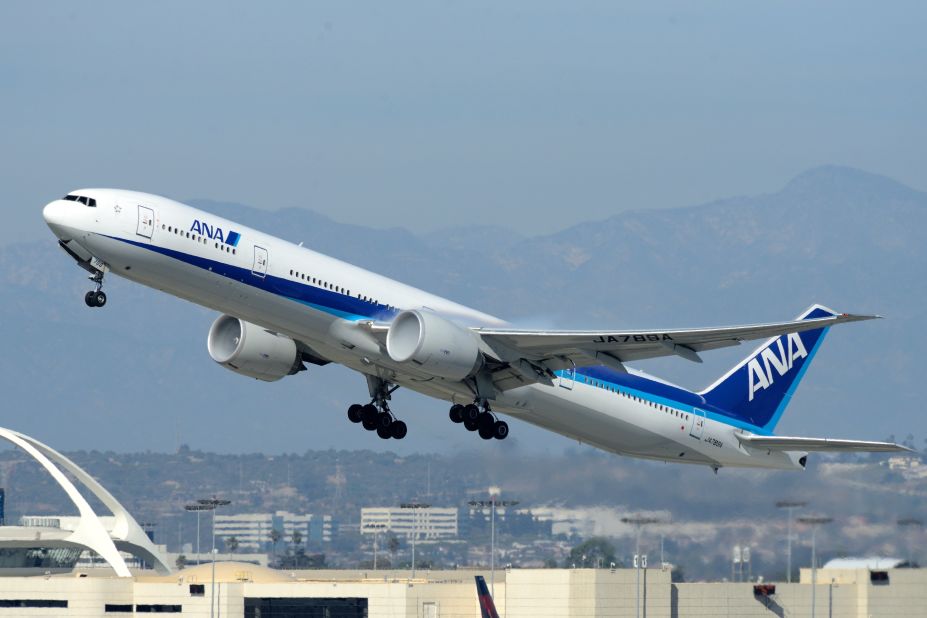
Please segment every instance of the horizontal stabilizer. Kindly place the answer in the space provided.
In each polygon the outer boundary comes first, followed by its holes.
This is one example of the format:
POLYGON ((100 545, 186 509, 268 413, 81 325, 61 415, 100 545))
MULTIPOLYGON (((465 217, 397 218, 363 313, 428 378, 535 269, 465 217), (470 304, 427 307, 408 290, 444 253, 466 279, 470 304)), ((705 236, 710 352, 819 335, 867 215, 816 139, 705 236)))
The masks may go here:
POLYGON ((911 449, 895 443, 870 441, 803 437, 744 435, 736 435, 743 446, 779 451, 806 451, 839 452, 915 452, 911 449))

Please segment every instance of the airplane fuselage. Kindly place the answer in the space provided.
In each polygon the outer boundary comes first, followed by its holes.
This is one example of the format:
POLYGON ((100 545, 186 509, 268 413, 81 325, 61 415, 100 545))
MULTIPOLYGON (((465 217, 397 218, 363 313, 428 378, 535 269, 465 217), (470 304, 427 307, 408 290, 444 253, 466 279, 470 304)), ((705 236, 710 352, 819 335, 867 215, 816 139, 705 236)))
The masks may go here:
MULTIPOLYGON (((464 326, 505 326, 505 322, 492 316, 259 231, 163 197, 136 192, 106 189, 90 189, 74 193, 93 197, 95 207, 72 200, 58 200, 47 205, 44 217, 72 255, 111 273, 257 325, 290 338, 311 355, 442 400, 467 404, 474 400, 473 388, 463 380, 440 379, 407 363, 395 363, 374 338, 356 327, 359 322, 387 323, 402 310, 426 308, 464 326)), ((735 432, 763 433, 761 428, 733 422, 707 404, 700 395, 634 371, 624 373, 603 367, 580 367, 558 371, 551 384, 528 384, 498 393, 492 403, 493 411, 512 416, 613 453, 635 457, 703 465, 803 469, 805 453, 762 450, 741 445, 735 432)))

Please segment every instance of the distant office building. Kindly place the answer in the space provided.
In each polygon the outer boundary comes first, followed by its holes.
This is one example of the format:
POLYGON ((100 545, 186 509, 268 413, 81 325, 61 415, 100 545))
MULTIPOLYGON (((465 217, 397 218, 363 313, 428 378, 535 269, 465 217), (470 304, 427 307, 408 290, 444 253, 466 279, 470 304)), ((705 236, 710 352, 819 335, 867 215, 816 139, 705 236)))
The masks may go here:
POLYGON ((314 518, 310 527, 310 540, 313 544, 317 544, 331 543, 335 533, 335 523, 332 515, 323 515, 314 518))
POLYGON ((331 515, 315 516, 311 514, 296 514, 285 511, 278 511, 274 513, 230 514, 215 514, 215 535, 225 541, 233 537, 237 540, 239 549, 257 551, 271 549, 273 544, 271 538, 272 530, 281 532, 280 544, 293 543, 294 533, 298 533, 301 538, 300 544, 304 545, 311 541, 322 543, 332 542, 334 525, 331 515))
POLYGON ((454 508, 443 508, 433 507, 414 509, 405 509, 398 507, 364 507, 361 511, 361 523, 360 530, 362 534, 370 534, 390 532, 400 536, 411 537, 414 533, 417 538, 425 539, 456 538, 458 534, 458 510, 454 508))

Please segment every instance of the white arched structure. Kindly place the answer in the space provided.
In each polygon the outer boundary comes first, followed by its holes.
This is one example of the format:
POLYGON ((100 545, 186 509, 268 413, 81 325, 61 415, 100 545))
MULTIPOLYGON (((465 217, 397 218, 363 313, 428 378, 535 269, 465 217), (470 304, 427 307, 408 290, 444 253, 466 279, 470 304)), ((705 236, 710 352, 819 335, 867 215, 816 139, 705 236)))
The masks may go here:
POLYGON ((0 428, 0 437, 23 450, 45 469, 66 493, 79 512, 79 522, 76 528, 57 542, 90 549, 102 557, 114 570, 118 577, 132 577, 120 551, 124 551, 140 557, 150 564, 161 574, 170 574, 171 570, 151 540, 141 527, 120 503, 92 477, 68 458, 46 445, 30 437, 8 429, 0 428), (115 522, 111 530, 107 530, 101 520, 62 469, 74 477, 112 512, 115 522))

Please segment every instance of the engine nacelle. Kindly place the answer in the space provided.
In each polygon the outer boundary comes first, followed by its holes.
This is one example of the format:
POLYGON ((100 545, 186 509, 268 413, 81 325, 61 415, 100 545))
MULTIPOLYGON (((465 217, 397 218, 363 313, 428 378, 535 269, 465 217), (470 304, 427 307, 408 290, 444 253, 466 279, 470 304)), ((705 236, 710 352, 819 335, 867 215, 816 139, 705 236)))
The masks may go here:
POLYGON ((207 342, 208 351, 213 360, 236 373, 269 382, 278 380, 285 376, 295 374, 303 368, 296 344, 292 339, 269 331, 262 327, 228 315, 221 315, 212 325, 209 331, 207 342))
POLYGON ((398 314, 389 328, 386 340, 387 353, 393 361, 400 363, 412 362, 431 374, 453 380, 461 380, 475 374, 480 367, 482 360, 482 355, 475 337, 473 333, 429 311, 407 310, 398 314))

